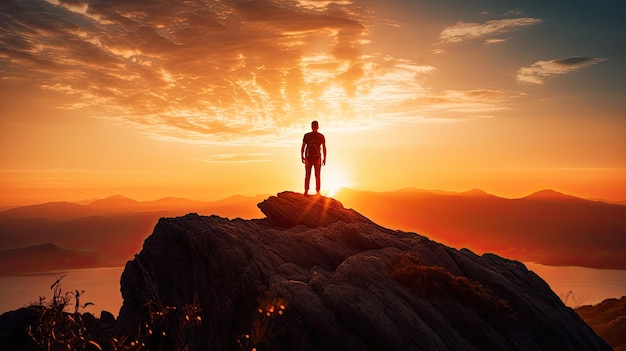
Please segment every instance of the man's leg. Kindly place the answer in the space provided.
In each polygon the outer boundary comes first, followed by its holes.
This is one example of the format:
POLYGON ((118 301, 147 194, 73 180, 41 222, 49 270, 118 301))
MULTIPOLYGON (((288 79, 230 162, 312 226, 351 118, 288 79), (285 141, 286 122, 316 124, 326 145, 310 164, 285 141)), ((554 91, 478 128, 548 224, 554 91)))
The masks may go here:
POLYGON ((316 192, 319 194, 320 193, 321 185, 321 161, 317 161, 314 166, 315 168, 316 188, 316 192))
POLYGON ((310 182, 311 172, 311 168, 313 165, 310 161, 306 160, 305 165, 305 184, 304 189, 305 187, 304 195, 308 194, 308 191, 310 182))

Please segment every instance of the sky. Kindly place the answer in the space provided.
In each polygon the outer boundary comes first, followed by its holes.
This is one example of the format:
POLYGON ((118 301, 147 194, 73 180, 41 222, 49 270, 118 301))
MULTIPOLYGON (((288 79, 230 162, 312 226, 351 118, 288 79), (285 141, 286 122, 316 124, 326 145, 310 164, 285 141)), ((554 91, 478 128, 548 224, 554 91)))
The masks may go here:
POLYGON ((322 169, 322 189, 329 194, 341 187, 384 192, 408 187, 461 191, 477 188, 505 197, 521 197, 546 187, 582 197, 626 201, 626 2, 615 0, 584 1, 338 0, 205 0, 68 0, 3 0, 0 9, 0 206, 67 200, 77 200, 121 194, 145 201, 170 196, 209 200, 237 194, 250 195, 303 190, 304 168, 298 155, 303 135, 317 119, 328 147, 327 165, 322 169))

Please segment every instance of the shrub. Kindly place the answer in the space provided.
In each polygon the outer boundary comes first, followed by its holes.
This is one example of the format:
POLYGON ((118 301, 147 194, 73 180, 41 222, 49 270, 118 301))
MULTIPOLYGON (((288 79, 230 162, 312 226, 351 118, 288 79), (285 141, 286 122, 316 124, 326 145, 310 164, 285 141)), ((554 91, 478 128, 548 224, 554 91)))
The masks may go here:
POLYGON ((422 264, 418 258, 408 253, 398 255, 392 262, 391 278, 407 288, 415 295, 427 298, 437 297, 454 299, 466 305, 474 306, 477 311, 483 318, 502 322, 513 318, 513 312, 507 301, 494 296, 490 290, 484 287, 478 282, 472 281, 465 277, 456 276, 442 267, 434 265, 430 266, 422 264))

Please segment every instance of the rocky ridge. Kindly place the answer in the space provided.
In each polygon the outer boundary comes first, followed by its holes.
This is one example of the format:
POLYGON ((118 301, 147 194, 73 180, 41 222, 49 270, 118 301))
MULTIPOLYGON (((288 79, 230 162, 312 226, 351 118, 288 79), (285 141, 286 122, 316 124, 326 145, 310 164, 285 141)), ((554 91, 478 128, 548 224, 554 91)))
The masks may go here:
POLYGON ((258 204, 267 218, 255 220, 229 219, 191 214, 182 217, 161 219, 135 259, 127 263, 121 282, 123 304, 116 325, 117 330, 136 330, 148 320, 154 322, 159 311, 171 311, 179 317, 166 322, 167 336, 160 340, 161 345, 176 343, 187 345, 194 350, 236 350, 256 348, 262 350, 555 350, 569 349, 611 350, 574 311, 564 305, 543 280, 520 263, 489 254, 478 256, 469 251, 452 249, 417 234, 383 228, 333 199, 283 192, 258 204))

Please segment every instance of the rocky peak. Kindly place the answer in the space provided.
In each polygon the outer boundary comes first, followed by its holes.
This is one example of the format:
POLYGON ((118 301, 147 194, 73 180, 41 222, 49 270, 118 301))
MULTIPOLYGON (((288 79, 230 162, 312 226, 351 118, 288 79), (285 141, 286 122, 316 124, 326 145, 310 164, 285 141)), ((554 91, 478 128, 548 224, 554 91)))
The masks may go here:
POLYGON ((358 222, 371 223, 371 221, 357 212, 351 209, 345 209, 340 202, 332 198, 321 196, 306 196, 292 192, 282 192, 276 196, 272 196, 257 205, 267 217, 266 221, 270 225, 282 228, 290 228, 299 225, 304 225, 312 228, 321 226, 324 227, 340 221, 347 223, 354 223, 358 222))
POLYGON ((383 228, 333 199, 283 192, 258 204, 268 218, 257 220, 228 219, 191 214, 176 218, 162 218, 138 255, 126 265, 121 281, 121 290, 124 301, 118 317, 118 330, 137 330, 155 321, 154 311, 169 311, 177 317, 162 325, 167 335, 156 342, 167 349, 174 349, 173 344, 189 346, 191 350, 303 350, 559 350, 565 349, 610 350, 609 346, 588 327, 575 312, 564 305, 543 280, 520 263, 490 254, 479 256, 469 251, 450 248, 419 235, 383 228))

